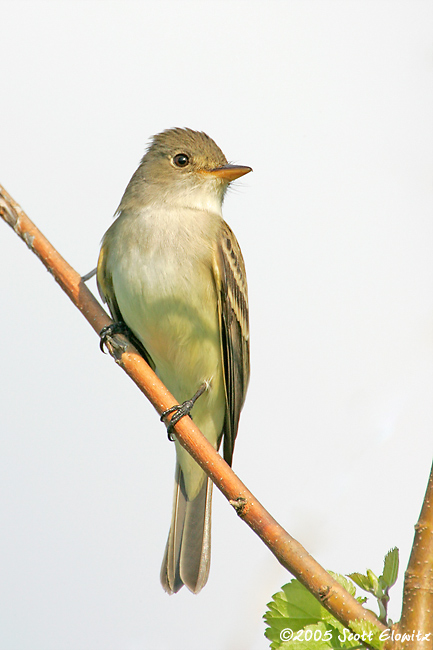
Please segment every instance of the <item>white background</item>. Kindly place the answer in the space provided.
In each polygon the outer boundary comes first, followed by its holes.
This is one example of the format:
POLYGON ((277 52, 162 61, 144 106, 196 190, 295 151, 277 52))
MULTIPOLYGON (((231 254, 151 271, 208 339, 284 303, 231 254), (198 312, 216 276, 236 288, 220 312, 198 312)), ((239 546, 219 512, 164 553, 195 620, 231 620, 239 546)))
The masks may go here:
MULTIPOLYGON (((247 266, 250 293, 252 376, 235 452, 234 469, 272 514, 327 568, 340 572, 381 570, 384 553, 395 545, 400 548, 403 574, 428 477, 432 448, 432 243, 432 4, 424 1, 262 1, 0 2, 0 181, 57 248, 83 274, 95 266, 100 241, 151 135, 171 126, 187 126, 209 133, 232 161, 255 168, 228 193, 223 210, 241 245, 247 266)), ((171 514, 174 451, 154 410, 108 356, 99 353, 98 338, 38 261, 8 227, 0 224, 1 347, 0 436, 0 650, 265 650, 262 617, 269 599, 290 578, 260 541, 238 518, 219 493, 214 498, 212 567, 208 585, 197 597, 184 590, 170 598, 159 586, 159 571, 171 514)), ((391 617, 399 618, 402 581, 392 591, 391 617)))

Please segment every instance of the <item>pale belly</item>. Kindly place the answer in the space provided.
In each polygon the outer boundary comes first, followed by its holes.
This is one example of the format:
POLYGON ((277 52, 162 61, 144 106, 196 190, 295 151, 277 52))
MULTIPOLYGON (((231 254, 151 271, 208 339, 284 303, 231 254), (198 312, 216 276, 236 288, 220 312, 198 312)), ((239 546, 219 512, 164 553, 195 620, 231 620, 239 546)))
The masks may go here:
MULTIPOLYGON (((113 274, 114 289, 119 308, 126 323, 143 344, 155 363, 157 374, 179 403, 191 398, 204 382, 210 386, 194 405, 191 415, 194 421, 209 441, 216 447, 222 431, 225 412, 225 402, 220 335, 215 289, 211 270, 207 265, 199 263, 181 263, 168 257, 162 260, 160 256, 145 264, 138 258, 121 263, 113 274)), ((202 471, 182 447, 176 443, 178 459, 184 473, 187 491, 191 499, 197 493, 204 479, 202 471)))

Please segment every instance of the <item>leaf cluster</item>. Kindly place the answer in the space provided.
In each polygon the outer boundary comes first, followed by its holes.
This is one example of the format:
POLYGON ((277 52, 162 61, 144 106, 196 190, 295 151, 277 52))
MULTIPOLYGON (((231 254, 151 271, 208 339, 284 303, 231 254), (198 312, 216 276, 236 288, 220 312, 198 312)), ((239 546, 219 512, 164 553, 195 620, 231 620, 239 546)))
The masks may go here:
POLYGON ((393 622, 387 618, 387 609, 389 601, 389 590, 395 583, 398 577, 399 561, 399 553, 397 548, 392 548, 386 555, 384 559, 384 566, 382 574, 378 577, 368 568, 366 574, 356 573, 348 574, 351 579, 362 589, 373 595, 377 601, 379 609, 379 620, 385 624, 390 626, 393 622))
MULTIPOLYGON (((271 602, 267 604, 268 609, 263 617, 267 625, 265 635, 271 642, 270 646, 272 650, 321 650, 346 648, 352 650, 371 647, 381 649, 385 640, 380 638, 380 631, 374 624, 360 620, 351 622, 351 629, 347 628, 325 609, 298 580, 294 579, 282 587, 282 591, 275 594, 271 602)), ((362 604, 366 601, 365 597, 357 597, 355 584, 375 597, 378 602, 381 621, 387 623, 386 618, 387 606, 389 599, 389 589, 396 583, 399 563, 398 556, 398 549, 394 548, 385 555, 383 572, 378 578, 371 570, 367 570, 366 574, 354 573, 347 577, 329 572, 344 588, 362 604)))

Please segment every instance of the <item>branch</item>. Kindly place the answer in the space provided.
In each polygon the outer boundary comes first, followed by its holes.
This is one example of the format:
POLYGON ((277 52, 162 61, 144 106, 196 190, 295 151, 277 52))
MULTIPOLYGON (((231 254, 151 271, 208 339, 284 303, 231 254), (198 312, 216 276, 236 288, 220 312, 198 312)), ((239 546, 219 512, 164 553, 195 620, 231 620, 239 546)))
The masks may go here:
MULTIPOLYGON (((175 427, 176 436, 181 445, 188 451, 229 501, 237 513, 264 542, 282 565, 289 571, 314 595, 325 608, 347 627, 351 627, 351 621, 360 620, 369 621, 381 631, 386 629, 371 611, 365 609, 308 554, 306 550, 279 525, 246 487, 188 417, 183 417, 175 427)), ((29 248, 37 255, 75 305, 98 334, 104 326, 112 322, 93 295, 87 288, 79 274, 66 262, 30 220, 21 208, 0 185, 0 215, 26 243, 29 248)), ((125 337, 116 334, 110 347, 110 352, 116 361, 131 378, 151 402, 159 414, 177 403, 156 375, 125 337)))
POLYGON ((427 636, 426 640, 419 637, 411 647, 429 650, 433 649, 433 626, 432 622, 433 610, 433 465, 429 480, 423 504, 418 522, 415 527, 414 541, 411 554, 405 576, 403 599, 402 618, 395 628, 398 633, 410 635, 414 632, 421 637, 427 636))

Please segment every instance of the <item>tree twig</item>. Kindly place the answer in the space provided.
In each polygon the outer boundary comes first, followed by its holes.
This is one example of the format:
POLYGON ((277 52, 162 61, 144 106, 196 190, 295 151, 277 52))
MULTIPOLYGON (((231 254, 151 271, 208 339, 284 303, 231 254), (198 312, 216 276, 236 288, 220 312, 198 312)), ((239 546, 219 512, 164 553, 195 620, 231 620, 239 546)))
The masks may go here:
MULTIPOLYGON (((264 542, 283 566, 289 571, 345 626, 350 627, 351 621, 364 620, 373 624, 382 632, 385 628, 372 612, 364 608, 310 556, 306 550, 278 524, 246 487, 188 417, 184 417, 175 426, 176 436, 182 446, 189 452, 226 497, 239 515, 264 542)), ((0 185, 0 215, 26 243, 29 248, 36 254, 97 333, 112 321, 86 286, 80 276, 61 256, 30 220, 21 208, 0 185)), ((117 334, 109 348, 116 361, 149 399, 159 414, 177 403, 156 375, 125 337, 117 334)))
MULTIPOLYGON (((400 622, 395 626, 397 632, 403 635, 407 635, 411 643, 410 647, 422 650, 433 650, 433 635, 432 631, 433 625, 433 465, 432 467, 426 492, 418 523, 415 526, 415 533, 413 546, 407 569, 405 573, 402 614, 400 622), (412 638, 413 632, 418 638, 412 638)), ((404 648, 410 645, 403 643, 400 647, 404 648)))

